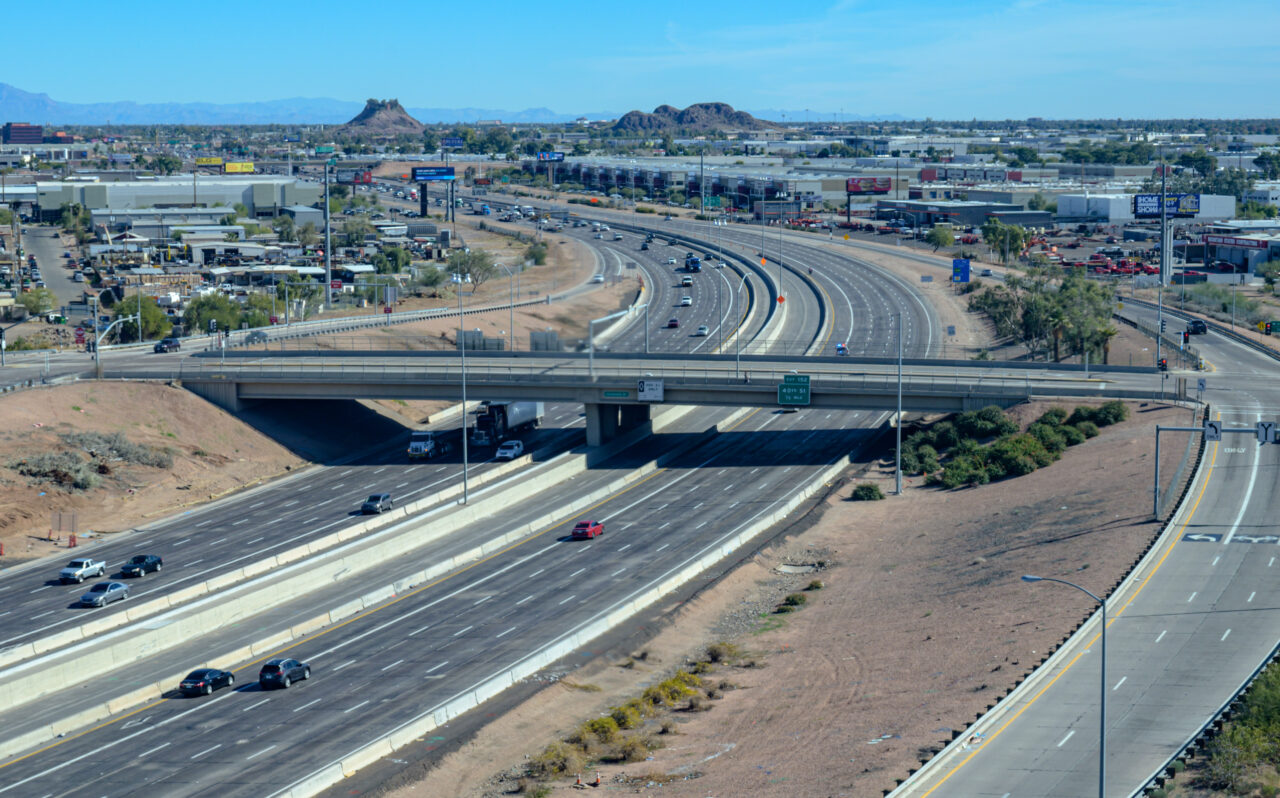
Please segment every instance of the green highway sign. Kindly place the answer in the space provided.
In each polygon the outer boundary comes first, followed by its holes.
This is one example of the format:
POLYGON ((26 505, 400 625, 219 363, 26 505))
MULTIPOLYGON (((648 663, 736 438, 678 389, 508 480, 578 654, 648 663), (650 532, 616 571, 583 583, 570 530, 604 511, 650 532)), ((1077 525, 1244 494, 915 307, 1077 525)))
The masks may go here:
POLYGON ((630 398, 630 391, 613 391, 607 390, 602 393, 605 398, 630 398))
POLYGON ((784 375, 784 382, 777 386, 777 404, 782 405, 797 405, 808 406, 810 402, 810 377, 806 375, 796 375, 784 375))

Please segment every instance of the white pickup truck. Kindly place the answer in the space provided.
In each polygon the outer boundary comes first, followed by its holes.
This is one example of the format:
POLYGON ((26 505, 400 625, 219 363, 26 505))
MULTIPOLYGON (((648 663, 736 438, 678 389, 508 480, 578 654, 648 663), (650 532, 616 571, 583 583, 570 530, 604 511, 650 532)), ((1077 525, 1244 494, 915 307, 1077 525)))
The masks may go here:
POLYGON ((60 572, 59 576, 61 581, 65 583, 82 583, 86 578, 96 576, 104 576, 106 565, 104 561, 98 561, 88 558, 78 558, 71 561, 60 572))

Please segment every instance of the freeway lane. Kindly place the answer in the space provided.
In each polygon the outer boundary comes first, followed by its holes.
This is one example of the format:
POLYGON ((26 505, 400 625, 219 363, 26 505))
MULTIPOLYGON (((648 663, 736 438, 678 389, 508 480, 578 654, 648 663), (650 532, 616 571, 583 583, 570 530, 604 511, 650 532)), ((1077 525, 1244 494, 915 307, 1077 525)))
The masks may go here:
MULTIPOLYGON (((1109 795, 1128 795, 1142 786, 1236 690, 1280 640, 1280 528, 1275 521, 1273 498, 1280 486, 1280 453, 1274 445, 1260 446, 1252 434, 1224 436, 1223 442, 1207 444, 1205 466, 1174 526, 1175 536, 1129 593, 1111 598, 1107 656, 1108 694, 1107 768, 1109 795)), ((1068 650, 1065 659, 1028 696, 984 720, 981 741, 930 768, 926 776, 896 794, 906 796, 1079 796, 1083 785, 1096 784, 1098 755, 1099 640, 1094 632, 1068 650)), ((1208 400, 1228 427, 1252 427, 1259 420, 1280 420, 1280 392, 1273 382, 1251 378, 1268 358, 1217 335, 1197 336, 1206 358, 1224 370, 1209 376, 1208 400)), ((1027 589, 1066 589, 1061 600, 1078 600, 1074 590, 1038 584, 1027 589)))
MULTIPOLYGON (((459 694, 526 657, 530 650, 560 638, 648 589, 751 520, 771 512, 819 468, 851 450, 870 433, 848 428, 863 421, 848 414, 810 414, 757 413, 741 427, 752 434, 728 433, 590 512, 606 520, 607 534, 593 541, 566 541, 567 522, 439 582, 412 591, 355 620, 302 640, 289 653, 315 663, 314 679, 286 692, 263 693, 252 685, 203 701, 173 700, 154 703, 114 722, 2 767, 0 794, 112 795, 143 789, 168 795, 265 795, 459 694)), ((253 675, 252 666, 241 669, 241 681, 253 675)))

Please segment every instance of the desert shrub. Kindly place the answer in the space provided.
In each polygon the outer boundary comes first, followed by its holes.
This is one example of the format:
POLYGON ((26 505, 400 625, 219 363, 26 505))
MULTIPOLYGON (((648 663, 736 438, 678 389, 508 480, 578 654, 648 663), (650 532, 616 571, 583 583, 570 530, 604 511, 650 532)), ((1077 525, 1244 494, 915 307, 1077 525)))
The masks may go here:
POLYGON ((689 698, 688 705, 688 711, 695 712, 710 710, 711 706, 710 702, 701 695, 695 694, 689 698))
POLYGON ((984 438, 1015 433, 1018 428, 1017 424, 1004 413, 998 406, 990 405, 979 410, 966 412, 957 417, 955 424, 956 431, 963 437, 984 438))
POLYGON ((1056 457, 1067 448, 1067 440, 1057 427, 1037 422, 1028 427, 1027 433, 1036 438, 1047 451, 1056 457))
POLYGON ((677 725, 675 721, 670 719, 662 721, 660 728, 662 734, 667 735, 677 733, 677 725))
POLYGON ((581 726, 581 731, 603 743, 610 743, 617 739, 619 731, 619 724, 610 716, 589 720, 581 726))
POLYGON ((530 759, 528 766, 530 774, 537 778, 552 778, 568 773, 580 772, 585 763, 579 749, 561 742, 555 742, 550 745, 539 754, 530 759))
POLYGON ((1097 409, 1094 420, 1099 426, 1105 426, 1117 423, 1128 418, 1128 409, 1124 403, 1118 400, 1113 400, 1107 402, 1097 409))
POLYGON ((959 441, 959 436, 955 424, 949 421, 941 421, 934 425, 930 431, 930 445, 936 450, 940 450, 944 451, 956 445, 959 441))
POLYGON ((694 663, 690 671, 695 674, 702 674, 712 672, 713 666, 710 662, 704 661, 700 661, 694 663))
POLYGON ((9 467, 23 475, 41 481, 52 482, 64 488, 87 491, 99 484, 100 480, 96 466, 72 452, 47 452, 29 456, 9 463, 9 467))
POLYGON ((708 645, 707 652, 707 656, 708 660, 714 663, 724 662, 737 657, 740 653, 737 647, 731 643, 722 641, 708 645))
POLYGON ((132 464, 164 468, 171 468, 173 463, 172 455, 166 451, 133 443, 126 438, 123 433, 118 432, 106 435, 94 432, 61 433, 60 438, 68 445, 82 449, 94 457, 107 460, 119 460, 132 464))
POLYGON ((1047 451, 1039 439, 1029 433, 1004 437, 991 446, 991 459, 999 464, 1005 475, 1018 476, 1030 473, 1037 468, 1046 466, 1053 462, 1054 456, 1047 451))
POLYGON ((1097 425, 1091 421, 1084 420, 1074 424, 1073 427, 1082 433, 1087 438, 1091 438, 1096 437, 1099 433, 1099 429, 1097 425))
POLYGON ((907 442, 905 442, 900 455, 901 466, 905 474, 916 474, 921 473, 921 468, 919 459, 915 449, 907 442))
POLYGON ((784 614, 796 611, 798 609, 793 605, 781 604, 775 607, 774 612, 776 614, 784 614))
POLYGON ((802 593, 794 593, 786 596, 783 603, 793 606, 799 607, 805 605, 807 602, 807 597, 802 593))
POLYGON ((1051 426, 1060 426, 1066 421, 1068 414, 1064 408, 1058 407, 1053 407, 1046 411, 1037 421, 1051 426))
POLYGON ((1063 425, 1057 428, 1065 439, 1068 446, 1074 446, 1084 442, 1087 439, 1085 435, 1079 428, 1067 425, 1063 425))
POLYGON ((868 501, 881 500, 886 498, 878 485, 871 483, 863 483, 856 486, 852 492, 850 498, 855 501, 868 501))
POLYGON ((618 746, 617 753, 617 759, 626 762, 637 762, 646 759, 653 747, 648 738, 641 735, 631 735, 618 746))
POLYGON ((918 473, 931 473, 940 469, 940 460, 938 452, 936 448, 928 444, 924 444, 917 449, 918 473))
POLYGON ((823 589, 825 585, 823 581, 819 579, 814 579, 806 586, 805 590, 814 591, 823 589))
POLYGON ((624 705, 612 708, 610 716, 619 729, 630 729, 638 727, 642 722, 642 714, 636 706, 624 705))

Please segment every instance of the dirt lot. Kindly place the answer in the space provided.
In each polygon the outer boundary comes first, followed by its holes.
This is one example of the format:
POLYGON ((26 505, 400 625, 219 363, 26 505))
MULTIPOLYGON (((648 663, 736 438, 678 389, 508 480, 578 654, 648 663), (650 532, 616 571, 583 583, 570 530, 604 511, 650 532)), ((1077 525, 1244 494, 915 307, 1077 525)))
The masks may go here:
MULTIPOLYGON (((908 482, 905 496, 867 504, 846 501, 852 482, 842 484, 788 533, 672 612, 670 623, 637 650, 613 650, 565 676, 564 682, 600 689, 597 693, 556 683, 488 725, 480 735, 443 761, 423 782, 391 793, 399 798, 423 796, 497 796, 511 789, 524 757, 537 753, 559 734, 635 695, 716 640, 733 640, 755 667, 727 667, 715 675, 735 685, 706 712, 674 712, 679 733, 657 737, 665 744, 647 762, 599 767, 610 790, 678 796, 877 796, 994 700, 1092 608, 1056 591, 1020 583, 1022 572, 1064 577, 1102 589, 1114 584, 1158 529, 1148 520, 1154 425, 1187 422, 1188 410, 1134 405, 1132 418, 1067 451, 1061 461, 1031 475, 972 489, 942 491, 908 482), (784 597, 817 576, 827 584, 801 612, 781 618, 769 612, 784 597), (827 563, 815 574, 781 574, 777 565, 827 563)), ((1172 473, 1185 453, 1185 440, 1163 448, 1162 471, 1172 473)), ((864 478, 892 492, 891 463, 880 462, 864 478)), ((1016 410, 1024 424, 1049 407, 1039 403, 1016 410)), ((562 781, 551 794, 567 794, 574 788, 562 781)))

